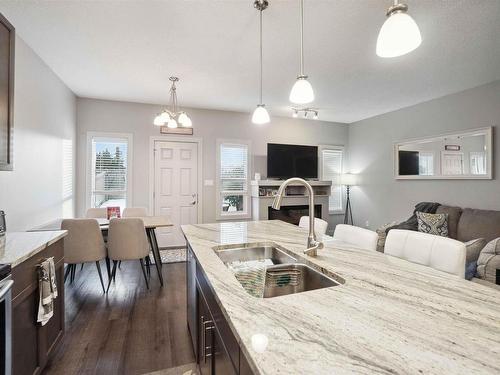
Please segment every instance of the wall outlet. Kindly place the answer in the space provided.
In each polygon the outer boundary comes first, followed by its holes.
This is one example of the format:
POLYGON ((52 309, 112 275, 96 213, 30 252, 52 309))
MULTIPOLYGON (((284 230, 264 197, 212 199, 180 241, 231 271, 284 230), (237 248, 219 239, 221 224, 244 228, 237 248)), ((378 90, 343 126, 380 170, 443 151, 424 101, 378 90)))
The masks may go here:
POLYGON ((369 220, 366 220, 365 223, 365 227, 368 228, 370 227, 370 223, 369 220))

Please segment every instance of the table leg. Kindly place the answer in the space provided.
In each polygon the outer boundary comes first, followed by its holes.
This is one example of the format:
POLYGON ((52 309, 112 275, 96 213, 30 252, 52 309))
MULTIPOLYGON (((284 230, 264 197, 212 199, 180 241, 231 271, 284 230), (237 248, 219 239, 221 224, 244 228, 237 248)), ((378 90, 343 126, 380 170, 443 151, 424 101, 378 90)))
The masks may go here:
POLYGON ((155 232, 155 229, 152 229, 151 232, 156 248, 158 256, 160 260, 160 268, 162 268, 161 256, 157 240, 155 232))
POLYGON ((156 240, 156 238, 154 235, 154 228, 147 228, 146 231, 151 247, 153 255, 155 260, 155 264, 160 282, 161 286, 163 286, 163 281, 161 263, 161 258, 156 240))

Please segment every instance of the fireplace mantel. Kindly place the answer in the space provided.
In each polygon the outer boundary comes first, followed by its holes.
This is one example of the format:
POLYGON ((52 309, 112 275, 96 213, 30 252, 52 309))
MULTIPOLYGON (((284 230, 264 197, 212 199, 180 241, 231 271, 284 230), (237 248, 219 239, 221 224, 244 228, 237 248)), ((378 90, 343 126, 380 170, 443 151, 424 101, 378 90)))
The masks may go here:
MULTIPOLYGON (((269 220, 269 207, 271 207, 275 195, 279 187, 284 182, 279 180, 260 180, 256 181, 251 181, 252 217, 253 220, 269 220)), ((308 181, 312 187, 315 194, 315 205, 321 205, 321 218, 327 221, 329 213, 329 197, 331 181, 308 181)), ((305 187, 299 184, 292 184, 286 188, 286 194, 283 198, 281 207, 291 206, 299 206, 308 205, 308 196, 305 187)))

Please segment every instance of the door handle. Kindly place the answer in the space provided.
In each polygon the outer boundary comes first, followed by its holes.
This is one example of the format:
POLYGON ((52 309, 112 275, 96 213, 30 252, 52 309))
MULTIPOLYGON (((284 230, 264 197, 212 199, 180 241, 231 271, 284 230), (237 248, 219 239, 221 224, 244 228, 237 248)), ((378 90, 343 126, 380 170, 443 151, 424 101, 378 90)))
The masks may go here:
POLYGON ((192 200, 191 205, 195 205, 197 203, 197 199, 195 198, 197 198, 197 194, 195 193, 191 195, 193 199, 193 202, 192 200))
POLYGON ((207 346, 207 341, 206 337, 207 331, 211 331, 214 327, 211 320, 204 321, 204 317, 202 315, 202 357, 205 363, 206 363, 207 359, 208 358, 212 356, 212 345, 207 346), (209 353, 207 353, 207 349, 211 349, 209 353))

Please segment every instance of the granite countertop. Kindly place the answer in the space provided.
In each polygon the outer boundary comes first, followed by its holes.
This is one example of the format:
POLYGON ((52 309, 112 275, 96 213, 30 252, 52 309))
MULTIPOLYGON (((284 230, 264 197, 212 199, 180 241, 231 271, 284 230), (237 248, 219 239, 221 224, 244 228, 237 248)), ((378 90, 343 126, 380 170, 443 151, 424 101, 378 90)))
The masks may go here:
POLYGON ((375 252, 351 248, 331 241, 313 258, 302 254, 308 232, 295 226, 278 221, 228 222, 215 224, 183 225, 182 229, 213 288, 216 298, 252 369, 261 374, 500 374, 500 294, 498 290, 458 278, 452 275, 375 252), (217 245, 272 241, 311 264, 336 274, 345 280, 343 285, 291 295, 262 299, 250 296, 214 252, 212 248, 217 245), (268 345, 264 351, 252 346, 252 336, 257 334, 267 335, 268 345))
POLYGON ((4 246, 0 246, 0 264, 10 264, 12 268, 33 256, 67 235, 67 230, 58 230, 56 231, 28 232, 7 232, 4 237, 5 242, 4 246))

